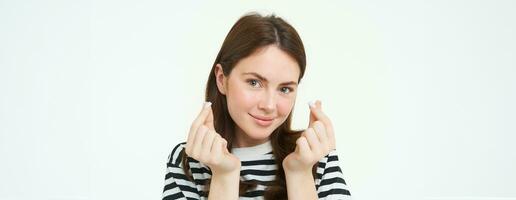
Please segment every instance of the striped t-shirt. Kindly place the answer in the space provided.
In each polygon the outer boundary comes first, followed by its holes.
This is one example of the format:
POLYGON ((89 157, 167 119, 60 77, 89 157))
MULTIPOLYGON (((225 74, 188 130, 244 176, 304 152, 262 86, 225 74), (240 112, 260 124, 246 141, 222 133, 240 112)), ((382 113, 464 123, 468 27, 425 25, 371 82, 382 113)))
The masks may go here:
MULTIPOLYGON (((188 180, 183 170, 182 165, 181 155, 185 153, 185 142, 176 145, 173 149, 169 156, 166 169, 165 184, 162 196, 163 200, 180 199, 199 199, 203 200, 207 199, 204 181, 211 178, 211 172, 207 166, 189 157, 187 158, 194 181, 188 180)), ((240 159, 241 165, 240 179, 245 182, 248 181, 254 181, 258 183, 257 187, 246 192, 240 199, 249 200, 253 199, 256 200, 263 199, 263 195, 268 185, 274 181, 277 167, 272 152, 271 141, 251 147, 236 148, 232 148, 231 153, 240 159)), ((319 199, 329 200, 351 199, 349 189, 345 181, 338 160, 335 149, 318 162, 317 173, 315 184, 319 199)))

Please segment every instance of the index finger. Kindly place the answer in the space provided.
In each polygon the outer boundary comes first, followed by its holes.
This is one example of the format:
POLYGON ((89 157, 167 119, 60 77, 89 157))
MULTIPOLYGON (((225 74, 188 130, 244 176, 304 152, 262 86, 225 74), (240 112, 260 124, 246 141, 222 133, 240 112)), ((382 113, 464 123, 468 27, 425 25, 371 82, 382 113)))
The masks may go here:
POLYGON ((321 114, 324 115, 325 119, 326 120, 322 121, 325 125, 325 127, 327 131, 327 135, 329 140, 330 148, 332 150, 336 148, 335 136, 332 124, 330 120, 322 111, 322 108, 320 100, 317 104, 317 107, 321 114))
POLYGON ((322 110, 321 102, 319 101, 317 101, 315 106, 314 107, 310 107, 310 109, 315 116, 319 121, 323 122, 326 127, 328 131, 332 131, 333 132, 332 124, 330 120, 327 116, 322 110))
POLYGON ((215 130, 214 125, 213 111, 210 106, 209 110, 208 115, 205 119, 204 121, 204 125, 205 125, 211 130, 215 130))
POLYGON ((203 108, 199 114, 195 119, 191 125, 190 130, 188 135, 187 144, 192 142, 192 141, 195 137, 197 130, 204 122, 210 113, 211 111, 211 102, 205 102, 203 106, 203 108))

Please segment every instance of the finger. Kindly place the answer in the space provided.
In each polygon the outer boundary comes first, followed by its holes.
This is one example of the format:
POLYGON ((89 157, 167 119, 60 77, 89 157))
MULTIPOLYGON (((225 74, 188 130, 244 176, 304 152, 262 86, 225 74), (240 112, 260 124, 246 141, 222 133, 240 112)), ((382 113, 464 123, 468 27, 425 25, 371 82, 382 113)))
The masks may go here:
POLYGON ((321 143, 323 148, 323 151, 326 152, 330 150, 329 141, 325 128, 323 123, 319 121, 315 121, 317 122, 314 122, 313 128, 315 131, 316 135, 321 143))
MULTIPOLYGON (((294 150, 295 153, 300 154, 299 149, 299 145, 297 145, 297 139, 296 142, 296 146, 294 150)), ((302 135, 302 137, 303 137, 303 136, 302 135)), ((299 138, 298 139, 299 141, 299 138)))
POLYGON ((192 149, 195 137, 196 137, 197 131, 197 130, 201 124, 202 126, 202 120, 207 117, 205 116, 209 113, 207 109, 210 108, 211 111, 211 102, 206 102, 203 104, 203 108, 196 118, 192 123, 187 137, 186 149, 187 155, 188 153, 190 154, 192 153, 192 149))
POLYGON ((313 101, 311 105, 310 103, 309 110, 310 108, 310 114, 316 119, 314 120, 319 120, 324 122, 325 121, 329 121, 329 119, 326 115, 322 110, 321 102, 318 100, 314 102, 313 101))
POLYGON ((224 153, 230 153, 227 146, 227 140, 226 140, 223 138, 221 138, 222 142, 222 147, 224 148, 222 148, 224 153))
MULTIPOLYGON (((336 142, 334 131, 332 124, 330 120, 328 120, 329 126, 325 127, 326 128, 326 132, 328 137, 328 141, 330 149, 331 150, 337 149, 336 148, 336 142)), ((322 103, 320 100, 317 105, 320 110, 322 110, 322 103)))
POLYGON ((206 136, 203 138, 201 150, 200 158, 204 161, 208 160, 211 155, 211 148, 213 141, 217 134, 215 131, 211 130, 210 130, 206 132, 206 136))
POLYGON ((323 122, 323 123, 325 126, 326 130, 329 134, 333 134, 333 127, 331 121, 327 116, 322 110, 322 103, 319 101, 318 101, 313 105, 315 106, 310 107, 311 113, 312 114, 314 115, 317 120, 323 122))
POLYGON ((224 147, 223 146, 223 142, 222 137, 217 134, 215 138, 214 139, 213 143, 211 147, 211 151, 214 158, 219 158, 221 156, 222 152, 222 148, 226 148, 224 147))
POLYGON ((211 111, 211 102, 206 102, 203 104, 203 108, 191 125, 187 139, 187 143, 186 148, 187 146, 187 152, 191 152, 192 149, 191 148, 194 140, 196 136, 197 130, 202 123, 202 120, 207 117, 206 116, 208 113, 209 115, 207 107, 208 108, 209 106, 211 111))
POLYGON ((297 148, 300 155, 311 155, 311 153, 309 145, 307 141, 306 137, 302 136, 296 140, 296 148, 297 148))
POLYGON ((322 102, 319 100, 318 99, 315 103, 316 107, 320 109, 322 109, 322 102))
POLYGON ((335 135, 333 131, 326 131, 327 133, 328 143, 330 150, 332 150, 336 149, 336 140, 335 135))
POLYGON ((198 159, 201 152, 202 147, 202 143, 205 136, 209 130, 206 126, 202 125, 201 125, 198 130, 196 134, 193 142, 192 153, 192 157, 195 157, 193 158, 198 159))
MULTIPOLYGON (((195 134, 196 133, 198 128, 205 122, 211 110, 211 102, 205 102, 201 111, 198 115, 194 120, 190 128, 190 133, 191 133, 195 134)), ((189 133, 189 137, 193 137, 193 135, 189 133)))
POLYGON ((204 125, 208 127, 211 130, 215 130, 214 128, 214 124, 213 111, 210 105, 209 108, 206 108, 209 110, 208 115, 204 122, 204 125))
MULTIPOLYGON (((317 120, 315 115, 311 112, 313 111, 310 111, 309 118, 309 123, 308 127, 312 127, 313 123, 317 120)), ((315 106, 315 102, 314 101, 310 101, 309 103, 308 101, 309 109, 310 109, 315 106)))
POLYGON ((310 128, 306 130, 306 132, 305 136, 308 142, 309 146, 311 150, 315 155, 319 155, 322 154, 322 150, 320 141, 319 141, 313 128, 310 128))

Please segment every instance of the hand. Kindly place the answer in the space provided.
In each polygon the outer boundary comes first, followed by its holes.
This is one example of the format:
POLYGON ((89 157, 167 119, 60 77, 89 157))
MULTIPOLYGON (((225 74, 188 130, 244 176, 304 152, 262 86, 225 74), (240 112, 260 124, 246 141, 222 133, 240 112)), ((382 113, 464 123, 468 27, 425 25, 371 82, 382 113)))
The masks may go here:
POLYGON ((211 107, 211 102, 205 103, 201 112, 194 121, 191 126, 189 132, 185 150, 187 155, 206 165, 211 169, 213 174, 224 174, 238 170, 239 172, 241 163, 239 159, 228 151, 227 146, 227 141, 223 138, 215 131, 213 123, 213 113, 211 107))
POLYGON ((310 119, 308 127, 296 141, 296 149, 283 160, 283 166, 286 172, 307 171, 312 169, 312 166, 329 153, 330 151, 335 149, 335 138, 332 124, 328 117, 322 112, 321 102, 317 100, 316 104, 310 105, 310 119))

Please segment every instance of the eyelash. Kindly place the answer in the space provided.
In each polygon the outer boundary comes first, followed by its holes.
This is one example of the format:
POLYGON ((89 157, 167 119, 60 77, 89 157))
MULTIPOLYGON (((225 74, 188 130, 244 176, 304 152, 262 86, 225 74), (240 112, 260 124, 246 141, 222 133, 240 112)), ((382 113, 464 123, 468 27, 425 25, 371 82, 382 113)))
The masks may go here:
MULTIPOLYGON (((252 83, 254 81, 257 83, 259 83, 259 80, 255 79, 248 79, 246 82, 250 84, 250 85, 254 87, 252 83)), ((290 91, 286 93, 282 91, 282 92, 286 94, 290 93, 294 91, 294 89, 290 87, 283 87, 280 89, 284 89, 285 88, 289 90, 290 91)))

